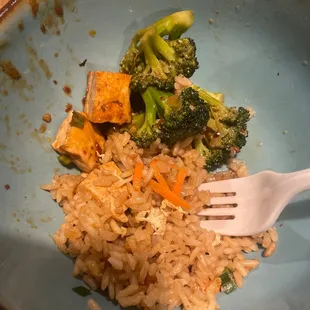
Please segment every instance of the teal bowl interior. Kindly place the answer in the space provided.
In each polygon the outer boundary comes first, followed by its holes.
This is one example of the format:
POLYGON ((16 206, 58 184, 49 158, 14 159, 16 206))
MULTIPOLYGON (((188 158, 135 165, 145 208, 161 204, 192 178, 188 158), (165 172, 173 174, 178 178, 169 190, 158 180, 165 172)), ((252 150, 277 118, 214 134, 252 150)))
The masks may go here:
MULTIPOLYGON (((256 112, 256 117, 250 122, 248 143, 240 157, 246 161, 252 173, 267 169, 279 172, 288 172, 310 167, 310 86, 310 1, 276 0, 191 1, 177 0, 163 1, 123 0, 105 1, 101 0, 67 1, 63 2, 64 18, 56 17, 53 8, 54 1, 44 1, 34 19, 27 1, 21 1, 10 15, 2 12, 0 38, 0 61, 11 60, 21 73, 22 79, 13 81, 0 71, 0 195, 1 199, 0 216, 0 303, 9 310, 23 310, 86 309, 87 300, 72 292, 72 287, 79 285, 80 281, 71 277, 73 262, 59 252, 50 237, 61 223, 63 219, 62 211, 38 185, 51 181, 55 168, 65 171, 58 163, 50 143, 65 115, 65 105, 70 102, 77 109, 81 108, 86 82, 87 71, 95 69, 118 70, 118 63, 135 30, 152 22, 161 17, 180 9, 192 9, 196 16, 195 24, 188 33, 197 43, 200 68, 193 77, 194 81, 212 91, 224 91, 228 105, 250 105, 256 112), (53 116, 44 133, 40 133, 42 117, 47 111, 53 116), (71 96, 66 95, 62 89, 67 84, 72 90, 71 96), (45 35, 40 25, 44 22, 48 24, 45 35), (78 65, 86 59, 88 63, 83 67, 78 65), (88 33, 92 30, 96 31, 94 38, 88 33), (11 189, 4 188, 7 183, 11 189)), ((260 267, 247 278, 244 288, 228 296, 222 294, 218 297, 221 309, 253 309, 265 310, 310 309, 309 283, 310 273, 310 195, 306 193, 293 201, 283 213, 276 224, 280 238, 276 253, 270 258, 262 260, 260 267)), ((117 305, 110 302, 102 295, 93 292, 93 298, 105 309, 118 309, 117 305)))

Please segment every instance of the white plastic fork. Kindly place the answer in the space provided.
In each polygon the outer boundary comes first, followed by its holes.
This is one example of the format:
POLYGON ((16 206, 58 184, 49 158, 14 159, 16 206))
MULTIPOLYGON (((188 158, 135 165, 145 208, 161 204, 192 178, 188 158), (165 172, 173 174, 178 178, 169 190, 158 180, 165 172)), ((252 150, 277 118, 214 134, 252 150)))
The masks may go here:
POLYGON ((234 193, 234 196, 217 197, 211 198, 210 206, 221 205, 233 205, 230 207, 226 207, 206 208, 197 215, 202 216, 206 216, 235 217, 232 219, 201 220, 201 228, 215 231, 223 235, 240 236, 247 236, 257 234, 265 231, 272 227, 285 207, 294 196, 303 191, 310 189, 310 169, 306 169, 298 172, 283 174, 276 173, 271 171, 266 171, 247 177, 222 181, 201 184, 198 190, 209 191, 212 193, 234 193))

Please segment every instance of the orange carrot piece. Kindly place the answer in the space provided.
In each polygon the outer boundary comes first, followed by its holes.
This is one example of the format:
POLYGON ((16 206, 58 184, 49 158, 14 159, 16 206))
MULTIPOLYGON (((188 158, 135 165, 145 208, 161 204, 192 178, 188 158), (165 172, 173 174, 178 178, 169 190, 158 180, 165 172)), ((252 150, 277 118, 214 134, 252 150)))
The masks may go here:
POLYGON ((187 175, 187 171, 185 167, 184 167, 179 170, 176 180, 176 183, 175 183, 172 191, 177 195, 179 196, 181 193, 182 187, 184 183, 184 181, 187 175))
POLYGON ((160 195, 165 199, 166 199, 176 206, 179 206, 186 210, 189 210, 191 207, 186 201, 178 196, 169 189, 164 187, 159 183, 153 180, 150 180, 149 185, 152 190, 160 195))
POLYGON ((135 167, 133 177, 133 187, 135 191, 140 191, 141 187, 142 174, 144 165, 143 164, 142 162, 138 162, 135 167))
POLYGON ((153 170, 154 171, 154 175, 159 184, 164 187, 168 189, 169 191, 170 189, 166 181, 160 172, 158 167, 156 163, 158 161, 156 160, 152 160, 150 164, 150 166, 153 170))

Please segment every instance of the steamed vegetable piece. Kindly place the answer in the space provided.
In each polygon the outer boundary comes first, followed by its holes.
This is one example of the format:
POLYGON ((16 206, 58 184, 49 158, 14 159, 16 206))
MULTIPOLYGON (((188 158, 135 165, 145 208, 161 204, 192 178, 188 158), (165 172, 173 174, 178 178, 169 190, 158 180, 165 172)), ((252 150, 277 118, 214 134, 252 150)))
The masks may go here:
POLYGON ((108 122, 116 124, 122 124, 131 122, 130 90, 129 86, 131 78, 130 75, 114 72, 89 71, 88 75, 87 90, 85 99, 84 110, 89 120, 94 123, 103 123, 108 122))
POLYGON ((185 210, 190 210, 191 208, 187 201, 177 195, 168 188, 164 187, 159 183, 153 180, 150 180, 149 185, 149 186, 152 190, 160 195, 165 199, 166 199, 170 202, 176 206, 180 206, 181 207, 185 210))
POLYGON ((175 107, 168 102, 174 95, 163 91, 174 91, 175 76, 182 74, 187 77, 191 77, 199 65, 196 56, 196 47, 194 41, 189 38, 179 38, 182 34, 190 28, 194 21, 193 11, 181 11, 170 15, 141 30, 137 31, 126 54, 123 58, 120 65, 120 71, 132 75, 130 86, 132 90, 140 92, 145 104, 144 121, 141 114, 134 116, 133 123, 128 127, 133 139, 139 147, 148 148, 158 137, 166 144, 171 145, 185 138, 202 132, 208 118, 206 110, 200 103, 196 92, 187 91, 174 98, 175 107), (162 38, 168 36, 168 40, 162 38))
POLYGON ((53 141, 52 146, 60 155, 58 158, 61 163, 66 166, 72 163, 74 164, 83 171, 90 172, 98 163, 98 157, 97 152, 101 154, 104 149, 105 139, 97 131, 96 125, 89 122, 86 118, 86 113, 75 111, 71 111, 63 122, 59 129, 54 142, 53 141))
POLYGON ((237 289, 236 283, 235 283, 233 275, 229 268, 226 267, 223 272, 220 276, 221 282, 222 291, 228 294, 232 293, 233 291, 237 289))
POLYGON ((141 187, 142 177, 143 168, 144 166, 142 162, 138 162, 135 167, 133 177, 133 182, 132 180, 134 190, 136 191, 140 191, 141 187))
POLYGON ((143 124, 145 119, 145 113, 141 113, 137 114, 133 114, 132 117, 131 128, 132 126, 131 131, 133 132, 137 130, 142 127, 143 124))
POLYGON ((120 72, 132 75, 132 78, 130 86, 133 91, 143 91, 150 86, 156 87, 162 90, 173 90, 174 78, 180 74, 190 78, 198 67, 198 62, 196 56, 196 46, 194 41, 189 38, 180 38, 182 34, 190 28, 194 21, 194 16, 192 11, 181 11, 170 15, 141 30, 138 30, 133 38, 129 47, 120 64, 120 72), (162 39, 168 34, 169 39, 162 39))
POLYGON ((248 134, 247 129, 247 123, 250 119, 250 114, 245 108, 241 107, 238 108, 234 107, 227 107, 221 102, 204 89, 202 89, 195 85, 191 86, 198 91, 199 95, 207 104, 210 110, 211 114, 211 120, 214 120, 215 127, 211 128, 217 135, 210 133, 208 139, 210 146, 215 148, 226 149, 235 148, 236 151, 241 149, 242 147, 246 145, 246 138, 248 134))
POLYGON ((153 130, 153 126, 155 125, 157 112, 157 107, 155 101, 147 89, 142 95, 145 105, 144 121, 142 126, 135 131, 131 133, 131 138, 135 141, 138 146, 142 148, 146 148, 150 146, 157 138, 158 137, 157 133, 153 130))
POLYGON ((85 297, 91 294, 91 289, 87 288, 83 286, 76 286, 78 287, 73 287, 72 290, 79 295, 83 297, 85 297))
POLYGON ((223 149, 214 149, 206 146, 207 144, 205 137, 200 135, 200 136, 195 137, 194 142, 194 147, 205 159, 205 168, 207 171, 211 171, 227 162, 231 156, 231 154, 229 150, 223 149))
POLYGON ((56 158, 58 158, 58 160, 62 165, 67 167, 71 165, 72 163, 71 159, 68 156, 64 155, 60 155, 56 158))
POLYGON ((172 191, 177 195, 180 195, 182 190, 182 187, 184 183, 185 179, 187 175, 187 169, 185 167, 181 167, 177 175, 176 182, 173 187, 172 191))
POLYGON ((153 87, 148 87, 142 94, 146 106, 145 119, 143 126, 132 134, 132 139, 136 142, 138 146, 144 148, 148 147, 158 138, 160 138, 162 142, 168 145, 172 145, 179 141, 204 132, 209 118, 209 112, 208 107, 203 100, 199 98, 198 92, 190 88, 183 90, 179 96, 167 92, 161 91, 153 87))
POLYGON ((152 168, 154 172, 154 176, 157 181, 161 186, 162 187, 168 190, 170 190, 168 185, 166 181, 162 175, 161 174, 159 169, 157 165, 157 160, 152 160, 151 165, 150 163, 150 168, 152 168))
POLYGON ((78 128, 83 129, 85 124, 85 116, 84 116, 76 111, 73 111, 72 119, 71 120, 70 124, 72 127, 76 127, 78 128))
POLYGON ((198 94, 194 89, 188 88, 183 90, 179 96, 161 92, 154 88, 149 88, 149 90, 155 100, 155 101, 162 116, 159 122, 157 122, 154 128, 162 142, 170 146, 177 142, 198 134, 204 132, 207 123, 209 119, 209 110, 204 101, 200 99, 198 94), (172 109, 171 105, 175 106, 172 109))
POLYGON ((246 144, 246 139, 248 135, 247 124, 250 119, 250 114, 247 109, 240 107, 228 107, 224 105, 223 99, 223 95, 210 92, 195 85, 189 80, 182 76, 176 77, 176 86, 177 94, 187 89, 194 89, 198 94, 201 100, 203 100, 209 109, 210 118, 207 124, 207 128, 203 135, 197 136, 194 142, 194 147, 206 158, 206 169, 209 171, 214 169, 226 163, 229 158, 239 152, 246 144))

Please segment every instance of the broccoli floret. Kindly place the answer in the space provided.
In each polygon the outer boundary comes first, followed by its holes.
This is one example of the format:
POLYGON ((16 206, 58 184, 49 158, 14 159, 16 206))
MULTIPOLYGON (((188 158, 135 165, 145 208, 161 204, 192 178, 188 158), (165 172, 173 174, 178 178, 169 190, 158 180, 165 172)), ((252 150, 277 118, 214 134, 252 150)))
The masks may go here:
POLYGON ((136 131, 131 133, 132 134, 131 138, 135 141, 138 146, 142 148, 146 148, 150 146, 157 138, 157 133, 152 129, 156 121, 157 106, 153 98, 148 90, 147 90, 141 94, 145 104, 145 112, 143 116, 144 120, 141 126, 141 116, 136 118, 137 123, 140 127, 136 131))
MULTIPOLYGON (((129 130, 132 135, 132 139, 136 142, 139 147, 146 148, 150 146, 159 137, 162 142, 170 146, 177 142, 204 132, 209 118, 209 109, 203 100, 199 97, 198 92, 191 88, 186 89, 178 96, 171 93, 159 90, 153 87, 149 87, 141 94, 145 103, 145 115, 143 125, 135 131, 129 130)), ((132 122, 141 123, 140 116, 134 116, 132 122)), ((131 128, 135 127, 131 123, 131 128)))
POLYGON ((241 129, 236 126, 233 126, 229 127, 225 127, 225 132, 224 134, 209 132, 208 131, 205 135, 208 141, 209 141, 209 145, 214 148, 227 149, 229 149, 234 148, 236 152, 240 152, 241 148, 245 146, 247 141, 246 140, 248 133, 246 130, 241 129))
POLYGON ((170 146, 177 142, 204 132, 209 118, 209 109, 203 100, 199 96, 198 92, 191 88, 184 89, 179 96, 174 95, 166 92, 160 91, 155 88, 149 87, 148 90, 151 94, 157 104, 160 117, 160 120, 156 123, 155 128, 162 142, 170 146))
POLYGON ((216 123, 217 128, 213 128, 214 124, 211 129, 217 129, 218 132, 225 132, 225 127, 230 126, 235 126, 240 129, 247 130, 247 123, 250 119, 250 114, 248 110, 242 107, 237 108, 235 107, 228 107, 223 104, 223 102, 216 97, 216 94, 209 92, 195 85, 190 86, 198 91, 200 98, 204 100, 210 108, 211 112, 211 119, 213 119, 215 125, 216 123))
POLYGON ((248 135, 247 127, 247 123, 250 119, 250 113, 244 107, 226 107, 217 95, 207 91, 195 85, 190 87, 198 91, 200 98, 204 100, 210 109, 210 119, 207 125, 210 130, 206 133, 205 137, 208 143, 208 145, 214 149, 223 149, 230 153, 232 150, 236 153, 240 152, 241 148, 246 145, 246 139, 248 135))
POLYGON ((211 171, 219 167, 227 162, 230 157, 230 153, 228 150, 224 149, 217 149, 211 148, 206 146, 204 139, 204 137, 196 137, 194 141, 194 148, 204 157, 205 161, 205 168, 207 171, 211 171))
POLYGON ((193 89, 198 92, 200 99, 202 99, 209 108, 210 116, 209 120, 207 124, 207 129, 202 137, 203 138, 195 138, 194 147, 203 155, 206 160, 206 169, 209 171, 226 163, 230 157, 239 152, 246 144, 246 139, 248 135, 247 124, 250 119, 250 113, 244 108, 227 107, 224 105, 223 94, 213 93, 209 92, 195 85, 189 80, 183 77, 177 77, 176 82, 177 92, 183 91, 186 89, 193 89))
POLYGON ((245 146, 247 141, 246 138, 248 134, 246 130, 246 133, 239 130, 241 129, 235 126, 232 126, 227 129, 228 132, 219 140, 219 143, 214 143, 215 147, 221 148, 230 149, 231 147, 235 149, 235 151, 240 152, 241 149, 245 146))
POLYGON ((198 67, 198 62, 196 56, 196 46, 194 41, 189 38, 179 38, 192 24, 194 20, 193 11, 181 11, 168 16, 158 21, 152 25, 144 29, 138 31, 135 35, 128 50, 122 60, 120 66, 120 71, 132 75, 130 87, 134 91, 144 91, 147 87, 152 86, 164 90, 173 90, 174 80, 177 75, 181 74, 190 78, 198 67), (162 39, 164 35, 169 35, 169 40, 162 39))

